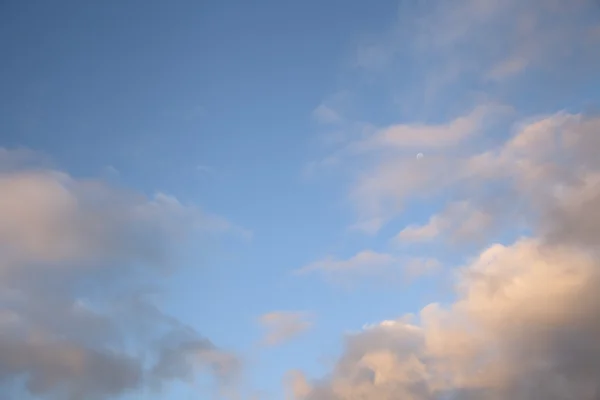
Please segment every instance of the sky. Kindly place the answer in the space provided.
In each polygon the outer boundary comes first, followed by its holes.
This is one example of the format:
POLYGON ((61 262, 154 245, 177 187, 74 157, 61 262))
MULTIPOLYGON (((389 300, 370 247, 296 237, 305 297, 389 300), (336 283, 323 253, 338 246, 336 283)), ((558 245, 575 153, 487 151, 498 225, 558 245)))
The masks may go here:
POLYGON ((230 0, 15 1, 0 1, 0 367, 0 399, 49 400, 221 399, 250 400, 502 400, 597 400, 600 395, 600 295, 600 213, 600 4, 593 0, 318 1, 230 0))

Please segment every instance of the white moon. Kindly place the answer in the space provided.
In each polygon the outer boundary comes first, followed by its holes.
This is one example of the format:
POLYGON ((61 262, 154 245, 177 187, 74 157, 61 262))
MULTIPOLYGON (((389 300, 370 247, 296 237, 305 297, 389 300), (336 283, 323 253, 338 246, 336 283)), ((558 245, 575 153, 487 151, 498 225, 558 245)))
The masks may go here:
POLYGON ((424 157, 423 153, 418 153, 416 157, 418 160, 422 159, 424 157))

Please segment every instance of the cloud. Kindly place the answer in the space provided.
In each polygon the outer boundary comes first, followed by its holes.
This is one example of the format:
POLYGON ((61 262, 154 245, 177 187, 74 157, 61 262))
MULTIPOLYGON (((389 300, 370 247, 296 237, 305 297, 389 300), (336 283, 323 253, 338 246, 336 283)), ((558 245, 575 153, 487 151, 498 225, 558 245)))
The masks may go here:
MULTIPOLYGON (((424 169, 420 176, 427 184, 415 184, 416 192, 434 196, 452 190, 453 200, 441 213, 432 217, 426 225, 408 227, 399 235, 402 240, 429 239, 448 236, 463 237, 467 242, 484 235, 490 226, 506 224, 513 230, 522 223, 531 232, 530 236, 517 239, 511 245, 495 244, 487 247, 457 272, 456 299, 447 305, 433 303, 421 309, 416 323, 404 318, 367 327, 361 332, 347 336, 344 351, 327 378, 303 385, 295 398, 308 400, 395 399, 517 399, 596 400, 600 392, 600 347, 597 338, 600 333, 600 299, 597 288, 600 283, 600 220, 597 216, 600 205, 600 164, 597 155, 600 150, 600 118, 560 112, 523 121, 515 125, 513 135, 504 142, 487 150, 437 160, 441 167, 424 169)), ((342 269, 361 264, 351 260, 316 264, 321 268, 342 269)), ((390 172, 390 188, 404 185, 399 177, 390 172)), ((401 202, 415 193, 402 190, 394 193, 401 202)), ((370 255, 372 259, 385 263, 392 259, 370 255)))
POLYGON ((361 271, 374 268, 378 266, 387 266, 394 263, 397 260, 391 254, 379 253, 369 250, 365 250, 346 260, 341 260, 330 256, 323 260, 312 263, 303 267, 296 271, 299 274, 303 274, 316 271, 331 272, 338 272, 361 271))
POLYGON ((339 259, 333 256, 314 262, 294 271, 298 275, 303 275, 311 273, 317 273, 334 282, 350 283, 368 278, 382 279, 388 282, 392 282, 398 279, 403 280, 409 280, 432 273, 438 269, 440 263, 434 258, 414 258, 385 253, 380 253, 369 250, 364 250, 347 259, 339 259))
MULTIPOLYGON (((494 0, 460 0, 449 2, 433 0, 424 2, 401 2, 395 22, 377 32, 370 32, 367 39, 359 40, 350 67, 358 69, 360 77, 386 89, 386 95, 395 98, 395 107, 400 108, 404 116, 424 115, 430 116, 432 111, 453 109, 456 104, 472 104, 474 93, 509 96, 520 93, 523 78, 535 75, 537 82, 532 85, 549 97, 565 90, 565 82, 574 82, 594 75, 600 65, 600 58, 597 51, 598 40, 597 3, 593 0, 579 0, 575 1, 517 0, 498 1, 494 0)), ((355 79, 355 87, 360 90, 362 79, 355 79)))
POLYGON ((0 384, 11 386, 24 382, 24 390, 41 399, 103 399, 151 387, 157 388, 171 380, 186 380, 207 366, 220 383, 238 375, 239 362, 234 355, 219 349, 193 329, 159 310, 149 289, 155 287, 173 267, 173 254, 190 236, 234 232, 236 228, 222 219, 205 213, 195 207, 182 205, 176 198, 161 193, 150 199, 136 193, 114 188, 100 181, 76 179, 62 172, 44 169, 14 169, 0 173, 0 252, 0 384))
MULTIPOLYGON (((502 144, 482 151, 461 155, 432 155, 417 161, 413 158, 398 157, 375 162, 367 172, 359 176, 350 194, 357 208, 359 224, 367 224, 371 221, 379 221, 374 227, 379 228, 401 213, 407 203, 417 200, 431 198, 452 190, 459 203, 468 200, 473 211, 470 217, 463 212, 462 218, 473 218, 469 224, 481 224, 493 229, 489 214, 510 218, 526 217, 526 209, 536 208, 548 198, 554 198, 559 188, 570 187, 580 181, 585 170, 598 165, 590 149, 598 145, 594 132, 600 125, 598 118, 560 112, 556 114, 522 122, 515 125, 515 134, 502 144), (494 191, 501 190, 502 197, 490 195, 494 191)), ((429 225, 420 230, 414 225, 401 235, 406 239, 419 235, 433 235, 440 226, 449 223, 449 216, 434 217, 429 225)), ((461 235, 466 237, 470 228, 463 225, 461 235)), ((461 214, 456 208, 447 210, 449 214, 461 214)))
POLYGON ((310 171, 327 166, 341 166, 359 163, 361 172, 356 178, 356 182, 351 191, 351 201, 355 204, 359 214, 359 220, 350 228, 372 234, 377 232, 405 206, 404 202, 414 194, 418 196, 427 195, 428 190, 442 189, 460 177, 453 174, 457 160, 448 157, 457 157, 455 150, 460 143, 468 145, 477 137, 495 127, 513 113, 513 108, 499 104, 487 103, 474 108, 468 113, 444 123, 434 124, 399 124, 381 128, 365 125, 358 137, 348 142, 319 162, 310 163, 310 171), (415 153, 426 150, 429 154, 424 158, 416 158, 415 153))
POLYGON ((466 242, 475 240, 480 235, 488 230, 492 224, 494 217, 488 212, 476 208, 466 200, 449 204, 442 213, 431 216, 426 224, 422 225, 410 225, 405 228, 396 236, 395 241, 404 243, 429 242, 440 238, 449 239, 455 242, 466 242))
POLYGON ((426 6, 425 17, 419 21, 416 39, 417 49, 422 52, 433 52, 450 57, 462 57, 464 66, 469 69, 469 63, 485 75, 490 69, 500 72, 497 77, 507 77, 523 71, 528 67, 539 68, 550 63, 556 65, 562 59, 568 59, 576 50, 588 52, 592 50, 583 39, 586 35, 581 34, 595 24, 585 19, 586 13, 593 12, 594 2, 586 0, 570 2, 560 1, 527 0, 489 1, 462 0, 451 4, 435 1, 426 6))
POLYGON ((514 57, 503 61, 498 64, 491 69, 488 74, 488 77, 493 80, 501 80, 518 74, 525 70, 528 65, 529 61, 525 58, 518 57, 514 57))
POLYGON ((0 147, 0 172, 7 172, 19 170, 26 168, 33 168, 48 167, 51 163, 48 157, 35 151, 25 148, 8 149, 0 147))
POLYGON ((121 173, 117 168, 111 165, 108 165, 102 168, 102 174, 104 178, 108 179, 112 179, 120 177, 121 173))
POLYGON ((326 124, 333 124, 341 122, 342 118, 340 114, 336 111, 330 107, 324 104, 320 104, 313 112, 313 116, 319 123, 326 124))
POLYGON ((263 341, 267 346, 276 346, 288 341, 296 337, 305 332, 313 326, 313 314, 302 312, 276 311, 262 315, 259 320, 260 324, 265 328, 267 332, 263 341))
POLYGON ((368 327, 364 331, 347 337, 344 351, 329 379, 311 384, 311 389, 300 391, 296 398, 314 400, 337 399, 435 399, 446 398, 477 399, 501 399, 510 398, 527 400, 541 397, 551 399, 596 399, 600 390, 596 377, 600 371, 600 350, 596 338, 600 330, 600 299, 595 288, 600 282, 598 259, 568 247, 547 248, 534 239, 523 239, 510 246, 494 245, 482 252, 478 258, 463 269, 457 285, 458 299, 447 308, 433 303, 420 312, 420 323, 410 323, 403 319, 368 327))
POLYGON ((442 148, 456 145, 475 134, 481 132, 488 121, 493 118, 511 111, 509 107, 497 105, 480 105, 466 115, 457 118, 445 124, 428 125, 424 124, 396 124, 380 130, 374 135, 361 142, 352 144, 351 147, 357 151, 390 148, 402 149, 409 148, 415 149, 442 148))
POLYGON ((346 161, 352 157, 367 155, 371 153, 385 153, 410 152, 412 159, 415 151, 449 149, 474 136, 483 132, 506 116, 512 114, 512 108, 503 105, 490 103, 476 107, 468 113, 445 123, 432 124, 412 123, 396 124, 382 128, 378 128, 368 124, 362 124, 359 136, 349 141, 340 149, 320 162, 323 165, 338 163, 346 161))
POLYGON ((306 397, 310 393, 312 389, 309 383, 304 375, 301 371, 295 370, 291 370, 285 375, 283 383, 287 390, 286 399, 291 400, 296 399, 300 399, 306 397))
MULTIPOLYGON (((365 327, 363 331, 345 336, 345 348, 332 369, 321 379, 310 381, 298 370, 290 381, 297 400, 371 400, 509 399, 596 400, 600 395, 600 342, 600 298, 596 289, 600 283, 600 220, 597 216, 600 205, 600 118, 563 111, 524 119, 514 124, 508 138, 488 129, 489 125, 441 123, 401 123, 362 138, 353 153, 345 145, 335 154, 341 162, 357 156, 361 164, 349 194, 358 211, 355 226, 374 233, 414 203, 444 199, 447 203, 423 224, 409 224, 393 240, 410 245, 419 242, 482 244, 493 233, 501 233, 504 241, 481 249, 456 272, 455 299, 447 304, 433 303, 423 308, 415 319, 402 318, 365 327), (427 157, 417 162, 413 151, 427 146, 427 157), (528 236, 514 238, 524 231, 528 236)), ((358 64, 393 90, 400 88, 399 101, 409 114, 448 113, 478 98, 532 94, 536 89, 551 96, 560 76, 571 82, 596 71, 599 59, 592 33, 597 31, 597 5, 594 1, 494 0, 462 0, 455 2, 438 1, 402 4, 399 23, 378 42, 369 44, 371 51, 361 51, 358 64), (524 78, 535 76, 531 92, 523 90, 524 78)), ((350 260, 329 259, 313 270, 346 270, 350 260)), ((532 101, 522 95, 518 101, 532 101)))
POLYGON ((345 117, 347 113, 351 112, 353 104, 353 94, 347 90, 341 90, 330 95, 312 111, 312 117, 319 123, 325 125, 344 125, 348 122, 345 117))

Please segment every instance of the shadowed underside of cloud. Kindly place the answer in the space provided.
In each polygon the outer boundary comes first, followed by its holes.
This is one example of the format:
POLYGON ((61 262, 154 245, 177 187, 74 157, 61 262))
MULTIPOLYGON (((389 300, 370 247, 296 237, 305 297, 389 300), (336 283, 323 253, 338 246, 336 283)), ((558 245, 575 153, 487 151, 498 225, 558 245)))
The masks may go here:
MULTIPOLYGON (((22 169, 12 166, 0 173, 0 343, 0 383, 7 391, 23 386, 23 390, 42 399, 104 399, 142 389, 156 389, 173 380, 190 380, 199 370, 208 369, 223 385, 236 377, 240 364, 235 356, 219 349, 193 329, 164 314, 154 305, 151 289, 165 272, 172 270, 170 262, 173 250, 193 232, 236 231, 235 227, 223 220, 179 203, 175 198, 160 194, 152 199, 108 186, 99 181, 75 179, 61 172, 42 169, 22 169)), ((22 155, 3 150, 0 155, 16 160, 22 155)))
MULTIPOLYGON (((309 382, 298 372, 292 376, 290 384, 298 399, 315 400, 387 399, 391 400, 478 399, 501 400, 505 399, 594 400, 600 398, 600 254, 600 118, 562 112, 516 125, 514 136, 495 148, 465 156, 441 157, 431 165, 422 163, 417 167, 421 181, 415 183, 416 193, 441 194, 442 181, 463 197, 432 218, 425 226, 410 225, 398 235, 397 240, 470 239, 483 235, 492 226, 526 226, 533 234, 510 245, 491 245, 457 273, 456 300, 448 306, 432 304, 422 309, 416 322, 409 323, 406 318, 369 327, 359 333, 348 336, 343 354, 329 377, 318 382, 309 382)), ((403 188, 395 167, 392 172, 364 177, 380 182, 388 177, 395 179, 382 189, 363 192, 377 201, 377 196, 390 196, 400 203, 413 193, 403 188)))

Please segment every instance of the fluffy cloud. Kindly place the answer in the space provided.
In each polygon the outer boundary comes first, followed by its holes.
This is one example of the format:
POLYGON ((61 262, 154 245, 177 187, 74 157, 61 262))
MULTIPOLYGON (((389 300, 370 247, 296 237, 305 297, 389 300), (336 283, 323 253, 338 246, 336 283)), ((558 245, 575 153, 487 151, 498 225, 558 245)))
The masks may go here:
POLYGON ((302 312, 276 311, 262 315, 259 320, 260 324, 267 330, 263 343, 269 346, 273 346, 281 344, 290 340, 305 332, 313 326, 313 314, 302 312))
MULTIPOLYGON (((519 121, 506 139, 503 130, 491 130, 475 112, 441 123, 401 124, 365 133, 358 142, 343 147, 338 154, 363 157, 350 196, 358 213, 355 227, 374 234, 416 202, 445 199, 448 203, 424 224, 408 224, 393 240, 407 245, 417 242, 485 242, 490 233, 529 233, 510 244, 495 244, 480 251, 456 273, 456 299, 448 304, 429 304, 413 319, 406 317, 373 325, 346 337, 344 350, 332 371, 322 379, 312 382, 296 370, 288 381, 293 398, 308 400, 393 400, 506 399, 595 400, 600 398, 600 299, 597 288, 600 284, 600 161, 600 119, 592 116, 562 112, 519 121), (417 161, 413 155, 425 147, 427 156, 417 161)), ((597 4, 593 1, 498 0, 462 0, 449 2, 435 1, 402 4, 399 23, 379 40, 359 47, 357 66, 371 70, 395 96, 406 115, 415 113, 423 120, 442 111, 452 113, 470 103, 496 98, 535 102, 536 95, 563 95, 573 82, 588 78, 599 67, 598 42, 597 4), (525 78, 536 72, 531 92, 522 91, 525 78)), ((329 259, 314 270, 352 265, 356 262, 329 259)))
MULTIPOLYGON (((239 371, 239 362, 235 356, 220 350, 190 327, 163 313, 155 306, 151 289, 164 274, 172 269, 172 251, 194 232, 235 232, 239 229, 217 217, 206 214, 197 208, 184 206, 172 197, 160 194, 149 200, 141 195, 110 187, 99 181, 75 179, 64 173, 52 170, 11 168, 0 174, 0 297, 0 385, 7 390, 24 390, 42 399, 102 399, 149 387, 158 388, 171 380, 191 379, 196 371, 206 368, 222 383, 229 382, 239 371)), ((4 149, 2 153, 12 159, 19 157, 4 149)))
POLYGON ((600 299, 596 289, 600 281, 598 258, 580 250, 559 246, 550 248, 533 239, 523 239, 510 246, 495 245, 487 249, 461 272, 457 287, 458 300, 447 308, 433 303, 421 310, 419 323, 408 323, 407 318, 368 327, 363 332, 347 337, 345 349, 330 378, 297 392, 297 398, 314 400, 335 399, 486 399, 596 399, 600 392, 597 376, 600 372, 600 348, 597 338, 600 333, 600 299))
MULTIPOLYGON (((600 385, 597 378, 600 374, 600 297, 597 288, 600 284, 600 222, 597 211, 600 207, 600 164, 597 155, 600 151, 600 118, 562 112, 519 123, 510 138, 497 147, 470 155, 440 158, 437 167, 424 166, 419 176, 425 183, 416 184, 421 193, 436 195, 449 188, 464 199, 453 203, 423 226, 409 226, 398 235, 401 240, 432 239, 442 234, 469 239, 493 225, 524 225, 533 235, 519 239, 511 245, 494 244, 485 249, 457 273, 456 300, 448 305, 432 304, 423 308, 415 323, 406 318, 367 327, 361 332, 347 337, 344 351, 329 378, 309 383, 301 375, 295 374, 296 398, 309 400, 396 399, 515 399, 596 400, 600 394, 600 385), (446 178, 447 186, 436 185, 446 178)), ((386 191, 371 191, 370 196, 389 195, 398 203, 415 194, 403 189, 400 170, 393 169, 382 176, 391 178, 386 191)))
POLYGON ((600 391, 596 377, 600 371, 600 348, 596 339, 600 331, 600 302, 595 288, 599 282, 598 260, 585 253, 565 247, 546 248, 534 240, 522 240, 509 247, 495 245, 486 250, 463 271, 458 286, 459 299, 448 309, 432 303, 421 311, 419 324, 410 324, 403 320, 367 328, 364 332, 348 337, 344 354, 337 364, 331 380, 317 384, 300 399, 437 399, 441 398, 532 399, 536 398, 559 399, 596 399, 600 391))

